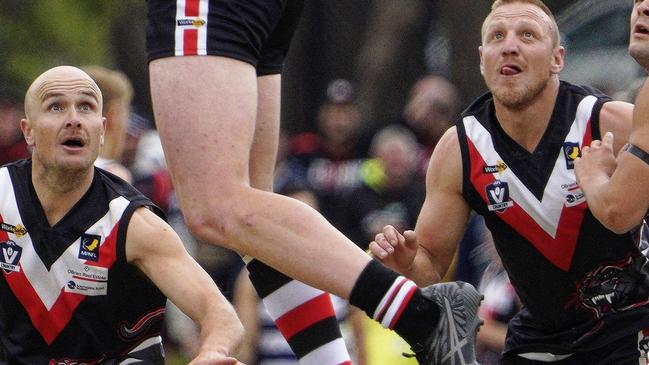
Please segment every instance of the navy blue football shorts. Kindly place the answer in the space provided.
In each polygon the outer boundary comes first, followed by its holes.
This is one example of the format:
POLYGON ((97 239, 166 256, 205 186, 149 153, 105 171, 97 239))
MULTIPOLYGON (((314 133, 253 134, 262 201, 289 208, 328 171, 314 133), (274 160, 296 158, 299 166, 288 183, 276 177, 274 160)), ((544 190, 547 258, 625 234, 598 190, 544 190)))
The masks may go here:
POLYGON ((146 31, 148 61, 166 57, 179 56, 210 55, 228 57, 246 62, 256 67, 258 75, 263 75, 281 73, 284 59, 288 51, 291 39, 300 17, 304 0, 147 0, 148 12, 148 21, 146 31))

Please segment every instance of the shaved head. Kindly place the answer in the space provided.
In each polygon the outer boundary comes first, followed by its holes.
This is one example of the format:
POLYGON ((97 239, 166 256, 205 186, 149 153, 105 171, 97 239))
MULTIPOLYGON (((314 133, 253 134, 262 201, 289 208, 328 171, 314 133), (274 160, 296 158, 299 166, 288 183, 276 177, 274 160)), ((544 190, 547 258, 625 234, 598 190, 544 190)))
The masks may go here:
POLYGON ((102 95, 98 86, 90 76, 80 69, 72 66, 57 66, 46 71, 36 78, 28 89, 25 96, 25 114, 27 119, 30 119, 31 112, 44 100, 51 94, 56 94, 62 88, 73 86, 80 87, 81 92, 90 95, 97 100, 101 111, 102 105, 102 95))

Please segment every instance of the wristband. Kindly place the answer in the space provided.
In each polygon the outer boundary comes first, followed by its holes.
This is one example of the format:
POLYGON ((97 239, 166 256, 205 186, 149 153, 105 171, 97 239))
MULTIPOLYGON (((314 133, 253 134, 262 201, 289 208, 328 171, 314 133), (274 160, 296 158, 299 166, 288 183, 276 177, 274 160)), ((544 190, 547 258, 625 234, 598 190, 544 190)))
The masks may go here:
POLYGON ((627 143, 622 149, 622 151, 626 151, 632 154, 640 159, 644 162, 649 165, 649 153, 648 153, 642 149, 630 143, 627 143))

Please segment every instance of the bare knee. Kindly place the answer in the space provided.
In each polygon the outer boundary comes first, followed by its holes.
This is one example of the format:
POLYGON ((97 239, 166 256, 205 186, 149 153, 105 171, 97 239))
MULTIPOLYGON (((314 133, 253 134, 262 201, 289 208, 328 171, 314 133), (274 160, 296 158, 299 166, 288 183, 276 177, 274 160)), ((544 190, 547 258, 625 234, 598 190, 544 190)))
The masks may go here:
POLYGON ((214 244, 236 251, 237 244, 233 240, 234 223, 232 217, 225 214, 221 214, 219 209, 215 209, 208 211, 204 210, 185 213, 185 221, 190 232, 198 239, 207 243, 214 244))
POLYGON ((203 200, 199 200, 200 203, 194 206, 190 205, 183 206, 183 211, 186 224, 191 233, 197 238, 207 243, 214 244, 239 252, 241 251, 241 229, 246 225, 247 207, 242 202, 246 200, 245 196, 249 191, 249 187, 242 189, 238 189, 231 191, 227 194, 219 193, 203 200))

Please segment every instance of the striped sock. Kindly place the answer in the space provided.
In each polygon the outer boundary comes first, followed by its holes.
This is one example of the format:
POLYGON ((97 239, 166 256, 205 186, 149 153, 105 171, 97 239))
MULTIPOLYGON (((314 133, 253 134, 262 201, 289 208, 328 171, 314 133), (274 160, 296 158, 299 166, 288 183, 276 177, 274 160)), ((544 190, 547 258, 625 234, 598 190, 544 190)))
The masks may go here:
POLYGON ((439 308, 432 302, 423 297, 419 289, 414 282, 390 270, 378 262, 373 260, 366 267, 358 278, 350 295, 350 303, 365 311, 370 317, 378 322, 384 327, 395 331, 412 346, 419 344, 424 344, 430 333, 431 325, 437 323, 439 316, 439 308))
POLYGON ((405 309, 417 289, 416 284, 402 276, 399 276, 384 295, 372 314, 372 318, 381 324, 384 328, 393 329, 395 326, 397 321, 405 309))
POLYGON ((352 364, 339 328, 329 294, 292 279, 257 260, 252 260, 247 266, 250 278, 258 294, 261 298, 269 314, 299 360, 301 365, 348 365, 352 364))

